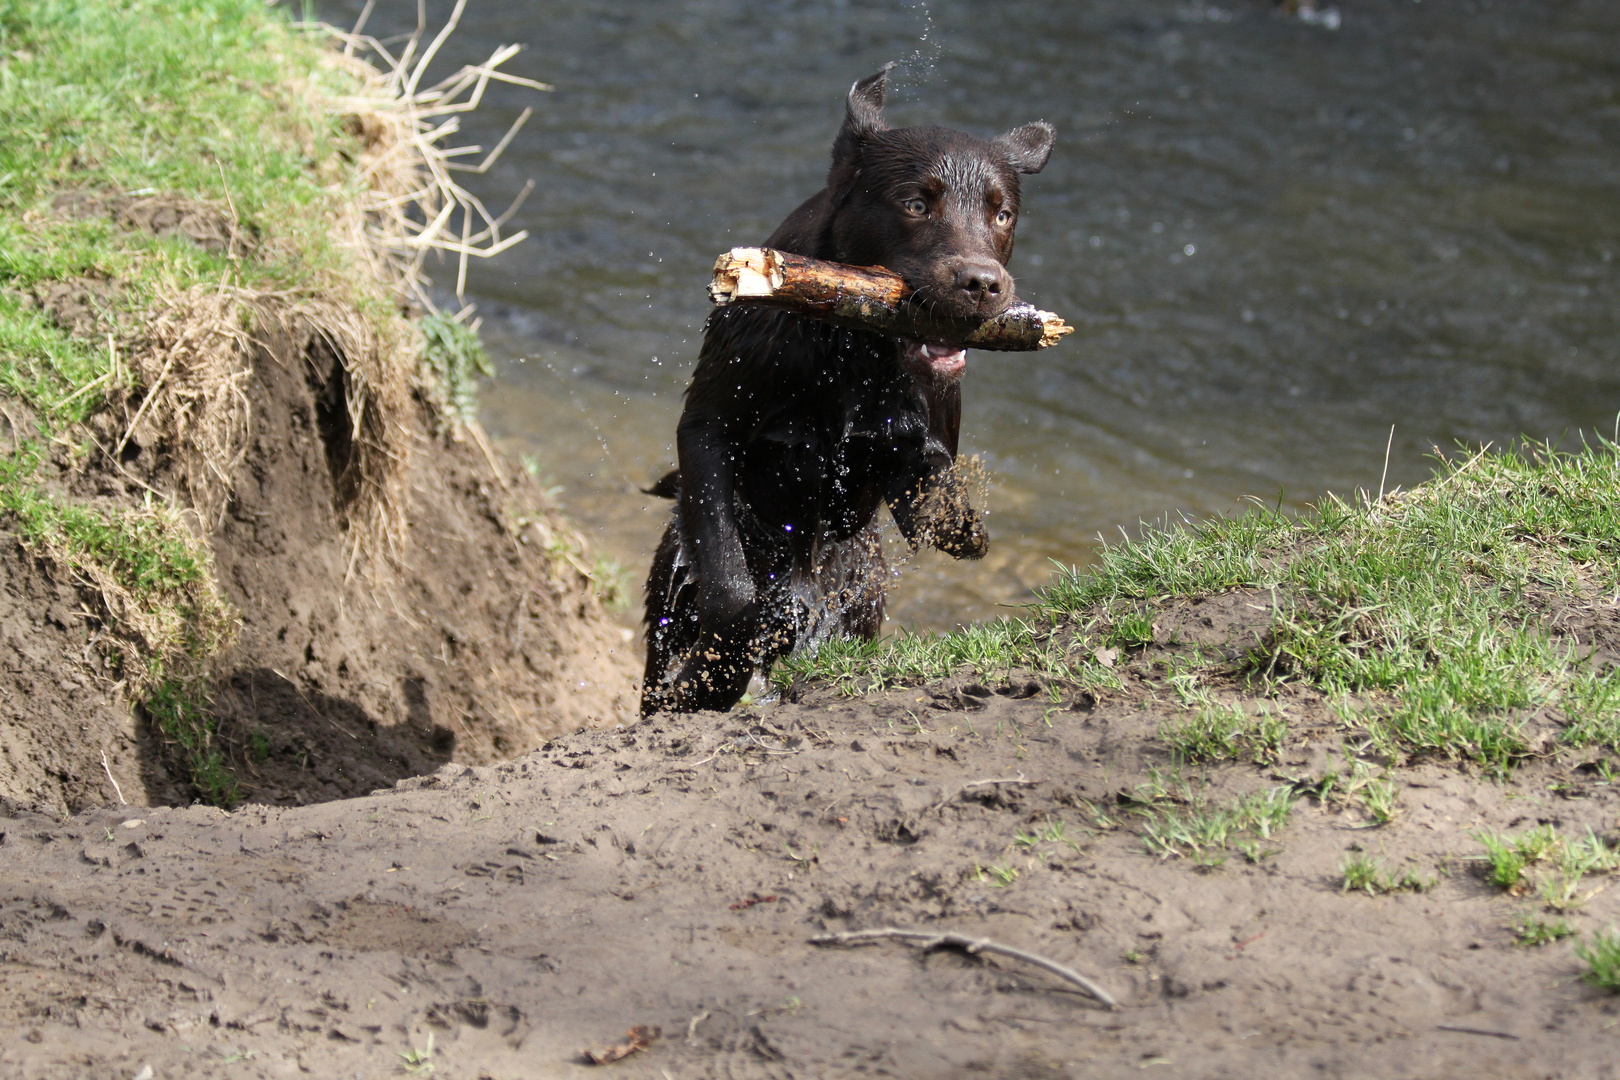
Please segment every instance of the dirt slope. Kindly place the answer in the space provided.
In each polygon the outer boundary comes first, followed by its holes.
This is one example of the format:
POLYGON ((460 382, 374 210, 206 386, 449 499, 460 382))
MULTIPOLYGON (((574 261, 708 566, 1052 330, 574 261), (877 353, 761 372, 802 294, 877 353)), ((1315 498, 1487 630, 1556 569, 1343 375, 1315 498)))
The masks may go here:
MULTIPOLYGON (((1502 784, 1439 763, 1397 769, 1397 816, 1381 828, 1352 805, 1304 799, 1251 863, 1235 851, 1216 869, 1147 854, 1142 835, 1155 809, 1186 808, 1163 789, 1172 765, 1153 736, 1170 709, 1162 677, 1144 666, 1101 702, 1011 678, 994 686, 953 683, 851 701, 822 695, 730 716, 657 717, 624 730, 576 733, 494 768, 451 766, 365 799, 300 808, 98 810, 64 822, 22 813, 0 820, 0 1073, 23 1078, 152 1077, 390 1076, 431 1042, 435 1078, 983 1077, 1617 1077, 1620 999, 1584 985, 1568 940, 1537 949, 1514 946, 1510 922, 1533 901, 1503 894, 1477 873, 1474 831, 1554 824, 1562 835, 1613 834, 1620 793, 1590 772, 1531 762, 1502 784), (1026 964, 887 944, 848 949, 809 944, 822 931, 895 925, 959 931, 1030 949, 1088 973, 1122 1001, 1116 1013, 1026 964), (1341 862, 1357 849, 1439 879, 1430 891, 1373 896, 1341 890, 1341 862), (633 1024, 662 1030, 650 1048, 610 1067, 584 1065, 580 1048, 622 1042, 633 1024)), ((1185 773, 1183 792, 1218 804, 1293 779, 1321 778, 1339 744, 1325 703, 1306 691, 1270 701, 1292 736, 1277 765, 1232 764, 1185 773)), ((1582 933, 1620 919, 1620 890, 1598 890, 1572 919, 1582 933)))
MULTIPOLYGON (((604 611, 587 578, 544 545, 570 528, 522 469, 496 471, 470 440, 437 432, 430 407, 418 400, 401 420, 413 445, 403 509, 409 527, 397 561, 354 559, 341 484, 349 457, 345 368, 307 324, 266 319, 257 327, 248 384, 250 437, 221 518, 196 526, 208 538, 220 587, 243 621, 235 649, 224 658, 213 702, 222 745, 249 801, 290 805, 353 796, 455 760, 487 763, 532 748, 554 733, 634 716, 636 660, 624 633, 604 611)), ((132 712, 94 643, 100 627, 94 595, 0 533, 0 630, 12 645, 0 676, 0 797, 61 812, 97 804, 181 802, 192 797, 183 769, 138 709, 132 712)), ((127 417, 110 407, 90 419, 84 454, 68 438, 53 444, 46 470, 64 498, 116 512, 161 492, 185 491, 185 455, 155 432, 140 428, 116 461, 106 450, 121 441, 127 417)), ((76 291, 46 298, 64 328, 74 329, 85 305, 76 291)))

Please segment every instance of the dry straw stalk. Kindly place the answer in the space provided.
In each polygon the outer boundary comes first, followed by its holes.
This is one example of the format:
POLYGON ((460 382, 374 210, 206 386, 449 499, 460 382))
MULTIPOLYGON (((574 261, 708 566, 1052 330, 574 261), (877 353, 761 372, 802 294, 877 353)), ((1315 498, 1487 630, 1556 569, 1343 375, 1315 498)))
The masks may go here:
POLYGON ((425 12, 419 1, 417 27, 396 57, 382 40, 362 33, 373 6, 369 1, 354 29, 346 32, 324 23, 318 26, 343 46, 330 61, 353 77, 360 87, 355 94, 334 97, 330 105, 346 117, 364 147, 359 164, 366 185, 357 222, 364 234, 353 238, 354 245, 372 264, 378 278, 390 283, 428 310, 437 310, 427 292, 423 264, 433 250, 456 257, 456 297, 464 296, 468 259, 496 256, 528 236, 524 231, 503 235, 503 228, 533 188, 531 180, 501 214, 494 215, 453 177, 456 172, 486 173, 533 113, 526 107, 491 151, 477 145, 453 146, 446 142, 460 130, 460 115, 477 109, 491 80, 545 91, 551 86, 499 70, 521 50, 517 45, 501 45, 481 64, 469 65, 430 86, 421 85, 430 65, 458 24, 467 0, 458 0, 446 23, 424 48, 425 12), (461 159, 484 154, 477 164, 466 164, 461 159))

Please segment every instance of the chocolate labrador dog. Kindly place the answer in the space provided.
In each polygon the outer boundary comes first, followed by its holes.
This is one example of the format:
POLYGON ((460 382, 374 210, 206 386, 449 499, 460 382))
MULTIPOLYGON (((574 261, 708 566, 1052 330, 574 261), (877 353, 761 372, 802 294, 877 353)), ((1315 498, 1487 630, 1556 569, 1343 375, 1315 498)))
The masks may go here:
MULTIPOLYGON (((647 663, 641 711, 730 709, 754 675, 794 648, 837 633, 872 639, 881 628, 889 572, 882 557, 875 519, 884 504, 913 548, 926 543, 962 559, 983 556, 988 541, 955 468, 965 356, 958 347, 838 327, 793 313, 729 306, 711 315, 677 431, 678 467, 650 491, 677 500, 646 584, 647 663)), ((1007 269, 1019 212, 1020 174, 1040 172, 1054 147, 1054 128, 1037 121, 990 140, 935 126, 890 129, 881 115, 889 65, 851 88, 825 188, 798 207, 764 243, 786 252, 899 272, 913 290, 908 302, 928 305, 951 317, 988 318, 1003 311, 1014 296, 1007 269)))

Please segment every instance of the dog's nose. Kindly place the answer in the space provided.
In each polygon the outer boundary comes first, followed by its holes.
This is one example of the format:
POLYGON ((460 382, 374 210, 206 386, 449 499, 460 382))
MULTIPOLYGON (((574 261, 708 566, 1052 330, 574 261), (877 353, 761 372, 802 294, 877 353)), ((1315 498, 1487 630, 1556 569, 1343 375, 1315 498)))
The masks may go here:
POLYGON ((976 305, 998 300, 1007 288, 1007 273, 999 263, 986 260, 965 262, 955 272, 954 279, 956 287, 967 293, 976 305))

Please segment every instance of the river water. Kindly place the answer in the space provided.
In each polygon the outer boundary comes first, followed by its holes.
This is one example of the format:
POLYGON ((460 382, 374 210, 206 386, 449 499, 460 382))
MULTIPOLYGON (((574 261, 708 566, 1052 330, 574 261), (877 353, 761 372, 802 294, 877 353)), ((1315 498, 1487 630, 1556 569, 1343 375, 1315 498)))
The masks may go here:
MULTIPOLYGON (((537 112, 496 168, 471 187, 497 204, 532 177, 537 188, 514 222, 533 238, 469 274, 501 376, 484 394, 486 424, 509 450, 532 454, 597 545, 640 581, 667 509, 637 490, 673 465, 673 431, 708 307, 703 289, 718 251, 761 241, 787 212, 820 187, 849 82, 897 58, 891 123, 941 123, 988 135, 1037 118, 1057 125, 1059 144, 1045 172, 1027 179, 1014 270, 1022 296, 1065 316, 1079 332, 1042 354, 970 353, 962 445, 988 466, 992 554, 977 565, 922 555, 897 584, 890 612, 899 625, 945 627, 1023 602, 1056 562, 1087 563, 1101 542, 1146 519, 1236 511, 1250 497, 1296 509, 1326 493, 1409 485, 1428 476, 1435 446, 1614 434, 1620 406, 1620 3, 1605 0, 1343 0, 1335 28, 1277 15, 1265 0, 1209 4, 1171 0, 880 2, 474 0, 444 55, 451 64, 480 59, 501 42, 528 44, 509 70, 555 84, 554 93, 499 89, 466 128, 487 147, 525 104, 537 112)), ((370 28, 391 33, 414 23, 414 5, 380 0, 370 28)), ((358 4, 321 6, 334 23, 352 19, 358 4)))

